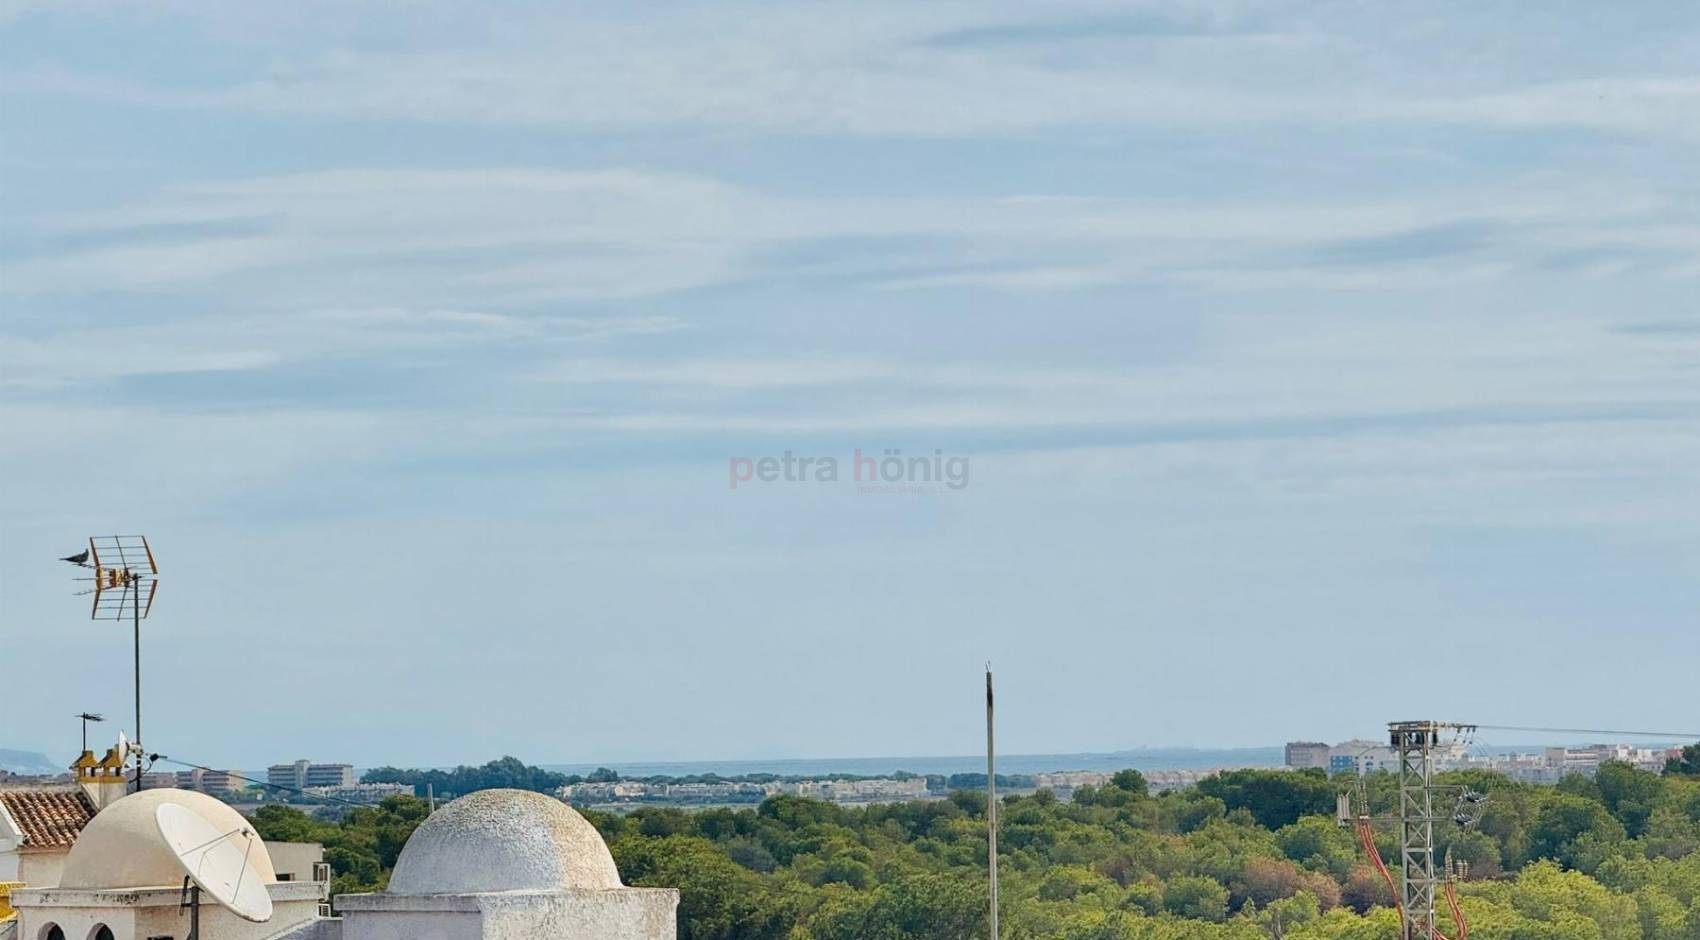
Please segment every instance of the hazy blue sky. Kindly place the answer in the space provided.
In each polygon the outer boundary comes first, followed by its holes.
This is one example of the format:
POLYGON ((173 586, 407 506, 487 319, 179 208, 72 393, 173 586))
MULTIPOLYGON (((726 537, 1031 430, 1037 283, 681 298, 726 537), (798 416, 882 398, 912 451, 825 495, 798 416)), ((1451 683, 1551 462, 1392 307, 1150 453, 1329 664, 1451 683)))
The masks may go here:
POLYGON ((62 556, 92 532, 148 532, 166 572, 146 645, 149 746, 175 756, 246 767, 301 756, 369 763, 970 753, 979 747, 979 666, 998 662, 1009 751, 1338 739, 1407 717, 1634 728, 1697 722, 1700 599, 1700 6, 1678 3, 605 4, 273 3, 0 2, 1 238, 0 745, 70 754, 79 709, 129 713, 128 630, 87 621, 62 556), (855 450, 968 457, 969 486, 930 494, 861 493, 849 476, 855 450), (732 461, 786 453, 838 460, 839 482, 729 484, 732 461))

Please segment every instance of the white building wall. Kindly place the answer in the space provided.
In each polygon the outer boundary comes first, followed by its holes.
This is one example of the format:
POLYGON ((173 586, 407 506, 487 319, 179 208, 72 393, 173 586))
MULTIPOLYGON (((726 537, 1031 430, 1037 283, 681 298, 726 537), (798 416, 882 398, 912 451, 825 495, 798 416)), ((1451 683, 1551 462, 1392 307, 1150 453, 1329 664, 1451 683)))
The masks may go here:
MULTIPOLYGON (((200 923, 201 936, 207 940, 266 940, 293 925, 318 917, 318 900, 275 902, 273 917, 265 923, 255 923, 241 919, 203 894, 200 923)), ((146 940, 151 937, 186 938, 189 925, 189 913, 172 905, 167 907, 156 906, 137 909, 136 923, 138 932, 130 940, 146 940)), ((67 940, 75 940, 76 936, 67 932, 67 940)), ((124 936, 115 934, 115 940, 126 940, 124 936)))
POLYGON ((23 839, 23 834, 10 817, 3 805, 0 805, 0 882, 18 882, 23 880, 19 875, 20 863, 20 849, 23 839))
MULTIPOLYGON (((12 880, 20 881, 26 885, 34 887, 54 886, 59 884, 65 858, 69 852, 68 848, 45 851, 27 851, 20 853, 18 857, 20 862, 18 877, 12 880)), ((0 881, 9 880, 0 876, 0 881)))
POLYGON ((343 940, 419 940, 424 937, 433 940, 483 940, 482 916, 473 912, 451 913, 444 912, 406 911, 355 913, 343 910, 343 940))
POLYGON ((67 849, 47 850, 25 850, 14 847, 9 849, 0 843, 0 882, 12 882, 34 887, 53 886, 59 883, 64 859, 68 853, 67 849))
POLYGON ((293 881, 302 882, 312 880, 313 865, 323 861, 324 851, 322 844, 313 843, 273 842, 269 841, 264 843, 279 881, 293 881), (285 874, 293 877, 284 878, 285 874))
POLYGON ((68 940, 86 940, 102 924, 111 930, 116 940, 131 940, 137 936, 134 910, 103 906, 68 906, 55 908, 39 913, 21 910, 18 918, 20 938, 32 939, 45 936, 50 926, 57 925, 68 940))
POLYGON ((620 888, 605 890, 518 891, 478 894, 413 896, 374 894, 340 896, 336 901, 343 920, 343 940, 609 940, 675 940, 678 892, 670 889, 620 888))
MULTIPOLYGON (((21 940, 40 937, 50 924, 58 924, 68 940, 87 940, 101 924, 106 926, 117 940, 146 940, 151 937, 186 937, 189 926, 188 912, 179 908, 180 888, 88 890, 38 888, 14 891, 13 904, 17 910, 21 940)), ((266 940, 290 927, 317 918, 320 894, 316 886, 270 885, 274 908, 272 919, 262 924, 243 920, 203 895, 201 914, 202 936, 210 940, 266 940)))

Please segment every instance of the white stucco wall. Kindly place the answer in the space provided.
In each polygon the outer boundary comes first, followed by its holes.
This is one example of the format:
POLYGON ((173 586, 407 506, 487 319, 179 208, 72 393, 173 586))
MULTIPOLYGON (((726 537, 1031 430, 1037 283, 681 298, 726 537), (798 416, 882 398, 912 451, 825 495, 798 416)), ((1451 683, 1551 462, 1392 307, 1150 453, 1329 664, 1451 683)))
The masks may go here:
POLYGON ((561 940, 675 940, 678 893, 672 890, 627 888, 608 891, 578 891, 560 892, 543 905, 510 895, 495 895, 485 909, 483 935, 494 940, 518 940, 522 938, 557 938, 561 940))
POLYGON ((19 852, 22 842, 22 835, 8 815, 3 806, 0 806, 0 882, 14 882, 22 880, 19 876, 19 852))
POLYGON ((6 851, 0 848, 0 882, 17 882, 36 887, 58 885, 62 871, 63 863, 68 851, 64 849, 48 850, 18 850, 6 851))
POLYGON ((37 938, 43 936, 49 924, 57 924, 68 940, 84 940, 92 935, 97 926, 103 924, 111 930, 116 940, 130 940, 136 936, 134 911, 121 908, 65 906, 37 915, 20 909, 18 921, 21 938, 37 938))
POLYGON ((293 881, 309 881, 312 877, 313 864, 323 861, 324 855, 323 845, 315 843, 277 842, 267 841, 264 845, 271 860, 273 868, 279 880, 285 880, 284 875, 293 875, 293 881))
POLYGON ((619 888, 606 890, 514 891, 459 895, 404 896, 383 894, 341 895, 336 901, 343 918, 343 940, 675 940, 678 891, 654 888, 619 888))
MULTIPOLYGON (((145 940, 150 937, 186 937, 189 927, 188 912, 179 908, 180 888, 97 890, 34 888, 13 892, 13 904, 19 913, 20 938, 36 938, 49 923, 59 925, 68 940, 84 940, 102 923, 111 930, 116 940, 145 940)), ((202 935, 210 940, 266 940, 296 924, 318 917, 319 886, 311 883, 269 885, 274 907, 273 917, 264 924, 242 920, 203 895, 201 921, 202 935)))
POLYGON ((343 940, 478 940, 483 937, 481 917, 475 913, 404 911, 351 915, 343 911, 343 940))
MULTIPOLYGON (((241 919, 203 895, 201 922, 202 937, 208 940, 265 940, 299 923, 313 919, 319 914, 317 898, 293 901, 274 901, 273 917, 265 923, 254 923, 241 919)), ((189 925, 188 912, 179 910, 174 905, 166 908, 152 907, 138 910, 136 922, 138 931, 130 940, 145 940, 150 937, 186 937, 189 925)), ((67 933, 67 940, 75 940, 76 935, 67 933)), ((115 940, 125 940, 124 936, 115 934, 115 940)))
POLYGON ((268 940, 342 940, 342 932, 343 922, 341 918, 332 917, 311 920, 287 929, 280 933, 272 935, 268 940))
MULTIPOLYGON (((59 884, 64 862, 68 854, 68 848, 42 851, 26 851, 19 854, 20 865, 18 878, 14 879, 32 887, 45 887, 59 884)), ((0 881, 8 880, 0 876, 0 881)))

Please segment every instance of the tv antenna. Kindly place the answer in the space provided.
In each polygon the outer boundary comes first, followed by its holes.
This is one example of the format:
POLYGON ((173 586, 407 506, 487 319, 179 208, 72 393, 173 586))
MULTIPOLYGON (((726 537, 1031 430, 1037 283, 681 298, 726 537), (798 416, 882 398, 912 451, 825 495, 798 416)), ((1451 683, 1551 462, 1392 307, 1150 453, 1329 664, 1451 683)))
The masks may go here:
POLYGON ((92 587, 80 592, 79 596, 92 595, 91 619, 120 621, 128 617, 133 622, 136 764, 134 790, 141 791, 143 777, 141 707, 140 626, 150 612, 158 586, 158 566, 145 535, 124 536, 97 536, 89 538, 87 550, 61 559, 91 572, 92 576, 78 577, 79 581, 92 582, 92 587))
POLYGON ((91 722, 102 722, 105 720, 103 716, 99 714, 87 712, 82 712, 77 717, 81 719, 82 725, 82 746, 81 750, 85 752, 89 750, 88 745, 88 724, 91 722))
POLYGON ((246 826, 224 833, 206 819, 188 808, 174 803, 164 803, 155 809, 155 820, 158 830, 185 872, 181 907, 190 910, 190 929, 187 940, 199 940, 200 895, 203 891, 213 897, 219 904, 245 920, 256 923, 269 921, 273 913, 273 905, 263 877, 255 868, 251 859, 255 847, 262 844, 255 832, 246 826))

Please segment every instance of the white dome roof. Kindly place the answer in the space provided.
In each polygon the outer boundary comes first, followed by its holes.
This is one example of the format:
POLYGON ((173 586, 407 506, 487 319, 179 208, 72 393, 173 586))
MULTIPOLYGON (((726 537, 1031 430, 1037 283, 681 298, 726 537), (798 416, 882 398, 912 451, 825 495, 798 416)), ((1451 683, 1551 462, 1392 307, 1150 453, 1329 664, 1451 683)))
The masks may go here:
POLYGON ((476 792, 452 801, 431 816, 410 836, 395 865, 388 892, 400 895, 467 894, 509 891, 545 891, 565 889, 609 889, 621 887, 618 871, 604 840, 591 823, 557 799, 527 791, 501 789, 476 792))
MULTIPOLYGON (((59 887, 93 889, 180 886, 186 873, 159 831, 154 811, 165 802, 180 805, 200 815, 223 834, 253 825, 229 806, 209 796, 193 791, 177 789, 155 789, 124 796, 96 814, 83 830, 65 859, 59 887)), ((268 884, 277 881, 269 853, 257 838, 250 861, 268 884)))

